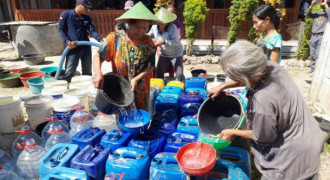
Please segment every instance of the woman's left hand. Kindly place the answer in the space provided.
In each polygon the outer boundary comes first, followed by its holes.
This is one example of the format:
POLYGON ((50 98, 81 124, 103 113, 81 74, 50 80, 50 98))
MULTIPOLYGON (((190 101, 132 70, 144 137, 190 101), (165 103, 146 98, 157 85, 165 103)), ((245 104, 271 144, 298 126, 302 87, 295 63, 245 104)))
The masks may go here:
POLYGON ((225 141, 232 141, 236 136, 235 131, 237 130, 233 129, 225 129, 224 131, 223 129, 219 135, 220 138, 225 141))
POLYGON ((164 45, 164 40, 160 39, 161 40, 158 40, 155 44, 156 47, 161 46, 163 43, 164 45))
POLYGON ((138 80, 136 78, 133 78, 133 80, 132 78, 130 82, 132 89, 130 90, 135 91, 137 84, 138 80))

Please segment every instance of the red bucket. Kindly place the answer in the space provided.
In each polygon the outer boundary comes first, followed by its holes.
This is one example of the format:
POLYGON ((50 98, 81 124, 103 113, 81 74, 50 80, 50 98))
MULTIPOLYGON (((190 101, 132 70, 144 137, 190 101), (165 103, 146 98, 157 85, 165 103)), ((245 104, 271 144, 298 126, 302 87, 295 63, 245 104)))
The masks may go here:
POLYGON ((186 173, 190 175, 197 176, 199 177, 208 172, 215 166, 216 160, 216 152, 214 148, 210 145, 203 143, 198 142, 200 143, 193 142, 185 145, 181 148, 179 150, 177 153, 176 157, 179 165, 182 170, 186 173))
POLYGON ((45 73, 43 72, 26 72, 28 73, 21 74, 19 77, 21 80, 24 86, 25 87, 29 87, 29 83, 28 85, 27 80, 34 78, 37 78, 45 76, 45 73))
POLYGON ((30 67, 27 65, 11 65, 13 66, 9 66, 5 68, 8 69, 13 73, 17 73, 22 70, 24 70, 30 67))

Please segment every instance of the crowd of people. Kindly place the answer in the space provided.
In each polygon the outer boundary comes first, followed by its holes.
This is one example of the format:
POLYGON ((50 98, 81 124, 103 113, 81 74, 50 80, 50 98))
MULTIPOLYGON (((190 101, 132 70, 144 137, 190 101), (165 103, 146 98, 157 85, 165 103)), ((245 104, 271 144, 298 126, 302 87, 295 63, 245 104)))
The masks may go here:
MULTIPOLYGON (((280 65, 283 48, 282 38, 279 32, 280 14, 274 7, 267 5, 261 5, 254 12, 252 17, 255 30, 262 33, 262 37, 258 40, 257 45, 249 42, 238 42, 233 44, 222 54, 220 62, 222 69, 231 80, 209 90, 209 97, 214 99, 226 88, 244 86, 247 90, 248 105, 246 118, 248 126, 247 130, 231 129, 222 130, 219 135, 224 141, 231 141, 237 136, 249 139, 256 166, 262 174, 262 179, 317 179, 320 162, 320 155, 324 141, 322 132, 307 106, 301 93, 287 72, 280 65)), ((68 53, 65 67, 66 72, 63 78, 69 81, 73 75, 80 59, 82 64, 82 75, 91 75, 92 65, 94 72, 94 87, 103 88, 104 77, 101 69, 103 60, 112 63, 112 72, 128 80, 132 87, 135 97, 135 104, 138 109, 148 109, 150 81, 151 76, 164 79, 164 74, 171 65, 178 81, 185 81, 183 69, 183 47, 180 41, 183 36, 182 32, 181 23, 177 18, 173 4, 162 7, 154 14, 141 2, 135 3, 129 0, 125 4, 126 12, 117 19, 116 32, 110 32, 104 41, 97 33, 90 17, 86 14, 92 7, 89 0, 77 0, 76 8, 72 11, 63 12, 60 17, 59 30, 65 44, 72 50, 68 53), (101 46, 91 62, 91 47, 75 47, 77 41, 88 40, 88 34, 100 42, 101 46)), ((317 41, 319 41, 324 30, 324 23, 329 17, 329 8, 327 2, 320 3, 325 9, 324 13, 316 15, 310 12, 310 8, 317 2, 314 0, 308 10, 306 15, 314 18, 313 33, 311 41, 311 56, 316 61, 317 41)))

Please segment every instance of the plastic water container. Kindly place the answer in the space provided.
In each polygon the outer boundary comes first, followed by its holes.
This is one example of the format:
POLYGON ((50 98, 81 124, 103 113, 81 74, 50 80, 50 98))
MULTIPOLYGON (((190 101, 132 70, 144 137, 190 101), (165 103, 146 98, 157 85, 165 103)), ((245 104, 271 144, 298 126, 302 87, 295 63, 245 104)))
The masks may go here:
POLYGON ((198 112, 201 105, 200 103, 189 103, 182 105, 180 109, 180 117, 182 117, 190 115, 196 115, 198 112))
POLYGON ((92 84, 93 78, 94 77, 86 75, 82 75, 80 76, 73 76, 71 79, 71 83, 74 82, 91 82, 92 84))
POLYGON ((49 121, 44 128, 41 135, 43 143, 45 144, 50 136, 51 136, 52 132, 54 131, 56 126, 61 125, 62 129, 67 133, 69 133, 69 129, 67 125, 66 125, 64 121, 59 120, 55 114, 51 115, 50 118, 45 119, 49 121))
POLYGON ((97 114, 99 111, 96 106, 95 104, 95 100, 97 93, 98 90, 96 88, 92 87, 90 87, 89 90, 88 95, 89 103, 90 111, 94 114, 92 115, 97 115, 97 114))
POLYGON ((128 143, 128 147, 133 147, 142 149, 148 152, 148 154, 150 157, 154 157, 157 153, 162 152, 164 146, 166 141, 166 137, 163 134, 154 132, 152 131, 146 131, 144 133, 132 138, 132 140, 128 143))
POLYGON ((91 87, 93 87, 93 81, 78 81, 72 82, 72 78, 71 81, 71 83, 69 85, 69 89, 82 89, 86 90, 90 88, 91 87))
POLYGON ((75 169, 63 167, 60 167, 53 170, 43 178, 41 179, 44 180, 80 180, 89 180, 89 178, 86 172, 82 170, 75 169))
POLYGON ((148 128, 151 118, 150 114, 147 111, 139 109, 138 110, 134 110, 123 113, 118 117, 118 122, 121 129, 127 132, 129 132, 133 134, 139 134, 148 128))
POLYGON ((86 111, 89 111, 89 106, 88 95, 88 91, 85 89, 68 89, 70 90, 66 90, 63 95, 64 99, 66 97, 75 97, 79 99, 79 103, 83 105, 86 111))
POLYGON ((67 88, 68 84, 68 82, 64 80, 54 80, 52 81, 48 81, 44 83, 44 86, 45 88, 57 86, 61 86, 67 88))
POLYGON ((7 97, 0 97, 0 115, 1 119, 0 124, 0 133, 12 133, 17 130, 19 130, 21 126, 23 126, 25 122, 23 112, 21 106, 21 101, 16 97, 11 96, 7 97))
POLYGON ((185 87, 185 84, 182 82, 178 81, 171 81, 167 83, 166 86, 171 86, 180 87, 183 91, 185 87))
POLYGON ((100 143, 102 137, 106 134, 105 130, 102 130, 96 127, 96 128, 89 127, 77 133, 72 137, 71 142, 73 144, 77 144, 81 150, 82 149, 88 145, 95 146, 95 145, 100 143))
POLYGON ((54 131, 51 132, 52 135, 50 136, 45 144, 45 149, 48 150, 53 146, 60 143, 69 143, 71 142, 71 138, 70 138, 69 134, 64 131, 61 125, 58 125, 57 127, 56 125, 54 131))
POLYGON ((4 167, 0 166, 0 179, 3 180, 23 180, 23 178, 19 177, 15 172, 8 170, 2 168, 4 167))
POLYGON ((106 174, 104 180, 122 180, 125 174, 125 173, 120 174, 108 173, 110 174, 106 174))
POLYGON ((111 153, 110 152, 109 157, 106 163, 106 173, 113 173, 118 174, 125 173, 123 179, 136 180, 144 180, 148 179, 149 175, 149 169, 151 160, 147 152, 138 148, 128 147, 122 147, 111 153))
POLYGON ((179 104, 178 97, 175 96, 177 95, 165 94, 161 94, 163 93, 159 94, 157 98, 156 97, 155 106, 155 111, 156 113, 166 111, 164 110, 172 109, 176 112, 180 111, 179 110, 179 104))
POLYGON ((93 127, 100 127, 98 128, 103 129, 107 132, 111 132, 110 131, 117 128, 116 121, 116 116, 114 115, 108 115, 101 112, 98 112, 98 114, 94 119, 93 123, 93 127))
POLYGON ((150 79, 150 83, 151 87, 153 85, 157 85, 161 88, 159 89, 163 89, 163 88, 165 85, 164 80, 159 78, 152 78, 150 79))
POLYGON ((32 131, 28 125, 26 125, 22 127, 20 131, 15 131, 15 133, 19 133, 21 134, 17 137, 12 146, 12 153, 14 157, 14 158, 16 161, 18 157, 25 148, 25 144, 27 140, 33 138, 37 145, 42 146, 43 146, 43 142, 40 136, 33 132, 32 131))
POLYGON ((41 179, 45 177, 52 171, 56 168, 63 167, 70 167, 71 159, 79 152, 79 148, 78 145, 73 144, 61 143, 55 145, 47 151, 47 153, 41 158, 40 163, 39 171, 41 179))
POLYGON ((197 103, 202 104, 204 100, 204 96, 200 93, 196 91, 192 91, 188 92, 182 92, 179 99, 180 103, 180 107, 181 107, 185 104, 190 103, 197 103))
POLYGON ((93 115, 89 112, 85 110, 83 105, 79 104, 72 107, 75 111, 72 116, 70 120, 70 125, 71 129, 69 134, 70 136, 71 137, 82 130, 91 126, 92 126, 94 119, 93 115))
POLYGON ((71 168, 78 169, 86 171, 90 179, 101 180, 103 180, 105 175, 105 165, 108 158, 109 152, 110 154, 110 149, 104 149, 102 145, 98 144, 95 147, 88 145, 84 148, 72 159, 71 164, 71 168))
POLYGON ((62 86, 55 86, 53 87, 49 87, 42 89, 41 95, 48 96, 52 96, 54 100, 55 99, 58 99, 63 98, 63 94, 67 89, 66 87, 62 86))
POLYGON ((62 98, 54 100, 51 104, 54 112, 54 114, 56 114, 60 120, 65 120, 66 122, 70 123, 71 116, 72 116, 75 111, 72 107, 75 105, 77 105, 79 103, 79 99, 75 97, 64 97, 66 98, 62 98))
POLYGON ((202 94, 204 98, 204 100, 207 99, 208 95, 207 91, 205 89, 201 88, 186 88, 185 92, 188 92, 195 91, 202 94))
POLYGON ((193 142, 197 142, 198 138, 198 135, 193 133, 183 132, 174 132, 168 137, 164 148, 164 152, 171 152, 176 153, 180 148, 186 144, 193 142))
POLYGON ((16 163, 14 159, 9 154, 2 150, 0 150, 0 166, 5 170, 11 171, 15 172, 17 168, 16 167, 16 163))
POLYGON ((117 129, 114 129, 112 130, 102 137, 101 141, 101 145, 105 148, 109 148, 113 151, 121 147, 125 147, 131 139, 132 138, 132 134, 128 132, 126 132, 122 130, 118 131, 117 129))
POLYGON ((52 113, 53 114, 52 108, 50 104, 52 103, 53 99, 51 96, 34 96, 36 97, 32 97, 25 100, 24 105, 25 106, 28 117, 28 121, 30 126, 32 130, 35 130, 36 126, 45 121, 44 120, 44 119, 49 117, 52 113))
POLYGON ((230 147, 225 147, 227 148, 217 150, 217 161, 219 161, 218 165, 219 164, 221 164, 227 167, 232 168, 239 169, 243 172, 249 177, 251 177, 251 166, 249 152, 246 150, 242 148, 229 146, 230 147))
POLYGON ((152 159, 150 167, 149 180, 170 180, 168 179, 177 180, 186 180, 188 175, 184 173, 180 168, 176 159, 176 153, 168 153, 164 152, 166 153, 160 153, 158 154, 152 159))
POLYGON ((182 91, 182 88, 174 86, 166 86, 162 89, 161 94, 166 94, 177 95, 175 96, 179 97, 182 91))
POLYGON ((40 175, 39 174, 39 168, 40 160, 42 157, 46 152, 46 150, 40 146, 36 144, 34 140, 33 139, 29 139, 26 141, 26 145, 24 150, 19 156, 17 160, 17 165, 19 169, 23 172, 25 180, 26 179, 39 179, 40 175))
POLYGON ((186 116, 182 118, 181 119, 179 122, 177 129, 178 132, 186 132, 190 133, 197 134, 199 133, 199 129, 197 121, 197 117, 195 116, 186 116))
POLYGON ((152 121, 151 122, 151 126, 150 124, 149 130, 157 132, 161 132, 165 134, 167 136, 174 132, 176 130, 178 123, 179 119, 175 111, 170 109, 171 110, 168 110, 161 112, 155 114, 152 121))
POLYGON ((193 88, 199 88, 206 89, 206 79, 202 77, 189 77, 191 78, 186 78, 185 83, 185 87, 186 89, 193 88))

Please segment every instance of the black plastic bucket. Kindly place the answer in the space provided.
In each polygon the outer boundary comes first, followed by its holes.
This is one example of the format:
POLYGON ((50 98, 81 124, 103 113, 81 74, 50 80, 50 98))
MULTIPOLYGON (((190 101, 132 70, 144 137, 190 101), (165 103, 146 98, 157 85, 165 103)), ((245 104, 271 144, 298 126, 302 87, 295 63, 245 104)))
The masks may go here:
POLYGON ((199 77, 200 74, 204 74, 205 75, 207 73, 206 70, 200 69, 196 69, 191 71, 192 77, 199 77))
POLYGON ((226 76, 225 74, 218 74, 216 75, 217 79, 217 82, 225 82, 226 76))
MULTIPOLYGON (((52 77, 55 77, 57 71, 54 71, 50 73, 51 78, 52 77)), ((60 76, 64 76, 65 72, 65 70, 61 70, 60 76)), ((78 72, 77 70, 74 74, 74 76, 79 76, 80 74, 79 70, 78 72)))
POLYGON ((96 96, 95 100, 95 104, 99 111, 100 111, 106 114, 112 114, 116 111, 121 107, 126 107, 130 105, 134 102, 134 93, 132 92, 130 83, 125 79, 119 76, 109 73, 107 73, 104 77, 104 82, 103 89, 99 89, 96 96))
POLYGON ((202 104, 198 113, 198 123, 201 133, 206 134, 214 135, 215 136, 219 134, 222 130, 227 129, 231 129, 240 127, 242 121, 244 120, 245 116, 242 104, 241 103, 238 98, 232 95, 226 95, 225 93, 221 93, 215 100, 208 99, 202 104))

